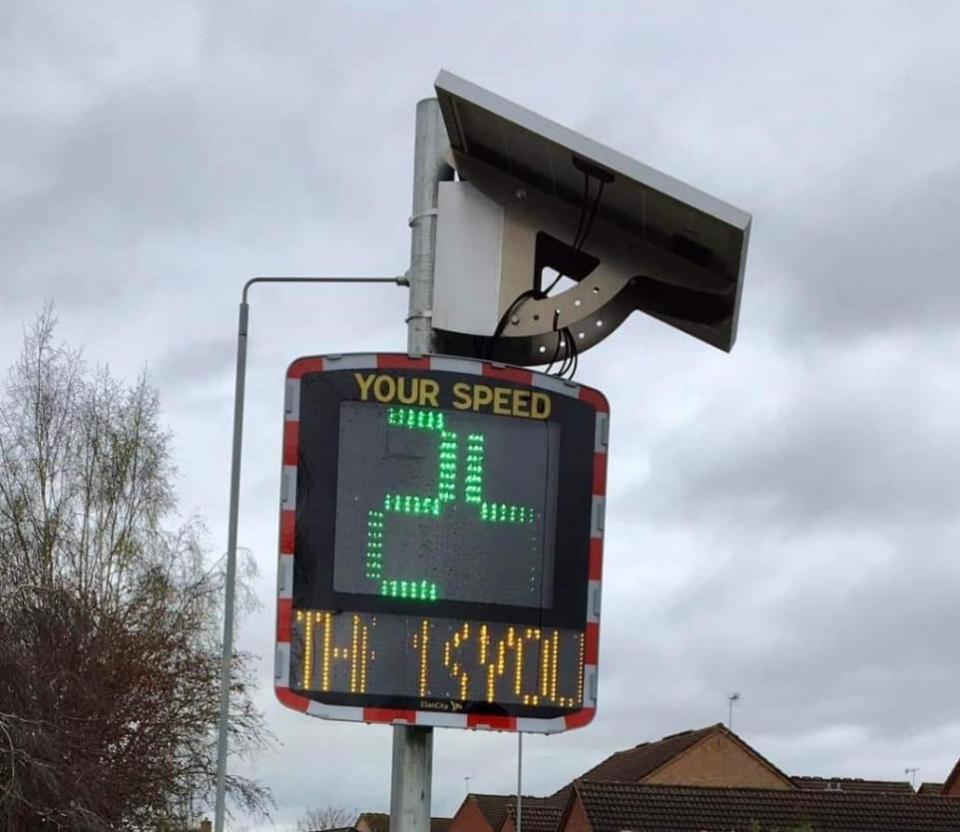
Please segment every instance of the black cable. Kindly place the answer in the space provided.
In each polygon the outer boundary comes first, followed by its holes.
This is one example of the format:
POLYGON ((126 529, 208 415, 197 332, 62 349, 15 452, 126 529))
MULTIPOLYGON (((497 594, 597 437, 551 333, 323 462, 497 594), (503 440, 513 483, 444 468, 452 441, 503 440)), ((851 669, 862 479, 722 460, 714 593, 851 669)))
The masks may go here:
POLYGON ((558 347, 563 346, 563 358, 560 363, 560 365, 555 372, 550 373, 555 376, 558 376, 563 369, 566 362, 566 357, 568 353, 569 349, 566 339, 565 333, 561 330, 558 333, 558 347))
MULTIPOLYGON (((575 250, 579 251, 585 243, 597 213, 606 182, 601 181, 591 207, 589 198, 589 173, 584 172, 584 190, 580 216, 572 245, 575 250)), ((489 358, 495 347, 501 338, 510 318, 529 297, 541 299, 547 296, 566 275, 560 271, 557 276, 545 290, 529 289, 519 294, 514 300, 501 317, 493 335, 484 348, 484 358, 489 358)), ((574 357, 571 371, 576 372, 576 356, 578 352, 569 329, 564 328, 569 339, 562 367, 568 364, 572 346, 574 357)), ((547 371, 551 368, 556 359, 561 341, 558 335, 558 345, 547 371)), ((555 315, 554 330, 557 323, 555 315)))
POLYGON ((567 334, 567 344, 569 345, 567 348, 568 355, 567 360, 567 367, 566 372, 569 373, 573 368, 573 362, 577 360, 577 343, 574 339, 573 334, 570 330, 570 327, 566 327, 565 330, 567 334))
POLYGON ((573 335, 569 327, 564 327, 560 332, 560 337, 564 342, 566 347, 564 359, 560 367, 554 375, 558 377, 567 377, 570 381, 575 377, 579 362, 579 348, 573 335))
POLYGON ((571 360, 572 360, 573 348, 568 327, 563 329, 566 347, 564 360, 557 374, 560 378, 564 378, 569 369, 571 360))
POLYGON ((557 333, 558 336, 555 348, 549 364, 547 366, 543 372, 549 375, 559 355, 562 338, 562 333, 557 333))
POLYGON ((521 306, 527 299, 536 295, 536 291, 532 288, 519 294, 505 312, 499 321, 493 337, 498 340, 501 336, 512 313, 521 306))
MULTIPOLYGON (((570 381, 574 378, 579 366, 579 348, 569 328, 565 327, 563 331, 567 346, 565 358, 557 374, 562 377, 568 372, 570 381)), ((597 213, 603 194, 606 182, 601 180, 589 214, 588 219, 580 234, 580 226, 572 247, 579 251, 585 243, 597 213)), ((564 275, 560 274, 547 290, 547 295, 564 275)), ((587 186, 588 176, 585 174, 585 203, 589 193, 587 186)), ((554 328, 557 322, 555 316, 554 328)))
POLYGON ((587 208, 589 204, 589 174, 584 171, 584 187, 582 201, 581 213, 576 231, 573 240, 572 246, 577 249, 577 242, 580 238, 587 212, 587 208))
POLYGON ((565 345, 565 350, 564 359, 558 371, 555 375, 562 378, 568 372, 571 365, 574 347, 572 340, 572 334, 567 326, 562 329, 565 345))
POLYGON ((589 219, 583 233, 583 236, 578 245, 573 246, 579 251, 582 247, 591 229, 594 219, 596 216, 606 183, 601 181, 591 210, 589 219))
MULTIPOLYGON (((589 175, 584 173, 584 191, 578 225, 571 246, 577 250, 577 244, 584 227, 584 222, 587 217, 589 201, 589 175)), ((559 271, 557 276, 549 286, 545 289, 541 290, 541 297, 545 297, 549 295, 562 278, 567 275, 559 271)))
MULTIPOLYGON (((549 364, 544 372, 549 375, 559 355, 561 346, 563 342, 563 334, 559 332, 557 333, 557 341, 553 355, 549 364)), ((557 332, 557 327, 559 319, 559 311, 555 311, 553 321, 553 330, 557 332)))
POLYGON ((566 274, 559 273, 558 274, 554 281, 546 289, 542 291, 542 296, 544 297, 548 296, 553 289, 566 274))
POLYGON ((493 348, 502 336, 510 317, 518 307, 529 298, 537 295, 535 289, 529 289, 519 294, 514 300, 501 317, 493 335, 487 343, 487 349, 484 350, 484 358, 489 358, 493 348))
MULTIPOLYGON (((583 224, 587 205, 589 201, 589 190, 586 186, 590 177, 585 173, 585 187, 583 208, 572 246, 577 251, 581 250, 586 241, 597 213, 606 182, 601 181, 596 195, 593 201, 585 228, 583 224)), ((560 272, 553 282, 542 292, 542 296, 547 296, 565 275, 560 272)))
POLYGON ((572 381, 577 371, 579 363, 579 348, 575 340, 572 341, 573 349, 573 359, 572 364, 568 378, 572 381))

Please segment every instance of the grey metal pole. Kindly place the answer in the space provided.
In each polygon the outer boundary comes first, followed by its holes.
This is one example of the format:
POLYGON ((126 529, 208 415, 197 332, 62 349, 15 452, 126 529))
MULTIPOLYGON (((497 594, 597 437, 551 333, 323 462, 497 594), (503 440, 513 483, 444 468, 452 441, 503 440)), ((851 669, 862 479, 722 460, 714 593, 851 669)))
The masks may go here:
POLYGON ((227 729, 229 721, 229 705, 233 646, 236 558, 244 401, 247 343, 248 307, 245 290, 239 310, 231 468, 224 620, 221 671, 219 730, 217 748, 217 780, 215 810, 216 832, 222 832, 224 820, 227 746, 227 729))
POLYGON ((523 732, 518 730, 518 759, 517 782, 517 800, 516 811, 517 817, 516 832, 522 832, 522 783, 523 761, 523 732))
POLYGON ((247 281, 243 287, 239 312, 230 489, 223 640, 221 664, 220 707, 217 749, 217 769, 215 811, 215 832, 223 832, 225 815, 227 741, 233 644, 238 517, 247 345, 249 307, 247 302, 248 288, 257 283, 389 283, 406 285, 406 276, 375 278, 345 277, 322 277, 258 276, 247 281))
POLYGON ((408 353, 417 356, 430 352, 433 346, 432 311, 437 215, 437 197, 439 181, 453 179, 453 171, 446 162, 446 152, 449 146, 437 99, 425 99, 417 103, 412 213, 410 218, 411 234, 411 257, 409 273, 408 353))
MULTIPOLYGON (((411 260, 409 272, 408 354, 415 357, 432 352, 433 342, 431 325, 436 236, 438 183, 443 179, 451 179, 454 173, 444 159, 448 143, 437 99, 426 99, 418 102, 416 112, 414 175, 411 227, 411 260)), ((394 727, 392 761, 390 819, 390 832, 429 832, 431 812, 432 756, 433 734, 432 727, 398 725, 394 727)))

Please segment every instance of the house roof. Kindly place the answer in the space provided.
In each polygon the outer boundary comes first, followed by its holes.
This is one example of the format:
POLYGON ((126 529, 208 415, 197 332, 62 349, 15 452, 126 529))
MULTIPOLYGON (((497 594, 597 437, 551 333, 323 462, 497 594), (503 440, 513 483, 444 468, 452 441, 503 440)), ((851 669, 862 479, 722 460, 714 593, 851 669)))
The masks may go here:
POLYGON ((724 727, 720 723, 702 729, 690 730, 667 736, 655 741, 642 743, 632 748, 615 753, 582 775, 583 780, 637 782, 694 745, 705 737, 724 727))
MULTIPOLYGON (((522 832, 556 832, 562 817, 564 805, 550 798, 529 798, 525 796, 522 801, 522 832)), ((506 805, 504 818, 500 828, 502 829, 508 818, 516 829, 516 804, 514 800, 506 805)))
MULTIPOLYGON (((790 786, 793 780, 720 722, 708 727, 686 731, 666 736, 656 741, 641 743, 633 748, 615 753, 582 775, 581 780, 620 782, 640 782, 684 753, 705 738, 720 733, 740 746, 790 786)), ((569 795, 572 783, 552 795, 553 798, 565 802, 569 795)))
POLYGON ((635 783, 575 781, 574 788, 590 822, 592 832, 620 832, 625 829, 646 832, 752 832, 762 830, 791 828, 808 824, 817 832, 943 832, 960 829, 960 801, 936 797, 919 798, 916 794, 904 794, 795 790, 765 790, 644 785, 635 783))
POLYGON ((947 778, 943 785, 942 794, 947 795, 952 790, 954 786, 960 779, 960 758, 947 778))
MULTIPOLYGON (((364 812, 357 819, 355 826, 358 826, 362 820, 366 820, 369 827, 376 832, 389 832, 390 828, 390 816, 388 813, 364 812)), ((452 818, 432 817, 431 820, 430 832, 447 832, 452 821, 452 818)))
POLYGON ((370 812, 363 812, 358 817, 354 827, 358 827, 362 821, 366 821, 367 825, 375 832, 389 832, 390 815, 388 813, 370 812))
POLYGON ((504 818, 507 805, 511 800, 515 800, 515 796, 469 793, 467 799, 472 799, 487 822, 494 831, 498 830, 504 818))
POLYGON ((944 783, 924 782, 917 791, 917 794, 927 796, 939 796, 943 793, 944 783))
POLYGON ((886 781, 866 780, 859 778, 848 778, 836 777, 830 778, 811 776, 795 776, 791 778, 797 787, 804 790, 817 791, 831 791, 885 793, 914 794, 914 789, 910 781, 886 781))

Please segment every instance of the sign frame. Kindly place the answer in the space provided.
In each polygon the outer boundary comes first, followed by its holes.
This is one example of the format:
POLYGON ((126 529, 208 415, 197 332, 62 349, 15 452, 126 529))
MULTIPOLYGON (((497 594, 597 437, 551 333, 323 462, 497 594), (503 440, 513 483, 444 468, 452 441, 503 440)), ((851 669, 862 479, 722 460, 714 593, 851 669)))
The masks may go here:
POLYGON ((608 440, 609 406, 601 392, 563 379, 526 369, 477 359, 439 356, 412 357, 394 353, 364 353, 305 357, 293 361, 286 374, 285 407, 282 461, 274 693, 282 704, 301 713, 327 719, 357 722, 549 733, 554 733, 584 726, 592 720, 596 710, 602 556, 608 440), (296 535, 296 505, 300 436, 300 387, 303 376, 337 370, 433 371, 480 377, 490 383, 504 381, 576 399, 595 410, 594 426, 589 545, 583 645, 582 708, 556 717, 515 716, 502 714, 345 705, 317 701, 291 688, 290 668, 294 625, 294 558, 296 535))

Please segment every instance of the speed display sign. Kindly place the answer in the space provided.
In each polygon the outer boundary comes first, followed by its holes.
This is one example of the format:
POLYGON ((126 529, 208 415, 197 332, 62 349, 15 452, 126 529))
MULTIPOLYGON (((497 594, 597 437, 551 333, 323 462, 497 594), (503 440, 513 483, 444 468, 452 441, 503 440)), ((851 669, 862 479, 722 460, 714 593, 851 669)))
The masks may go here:
POLYGON ((287 706, 322 718, 553 733, 587 724, 595 711, 601 563, 608 421, 607 401, 595 390, 531 371, 472 359, 379 354, 300 358, 287 371, 281 507, 276 672, 276 695, 287 706))

